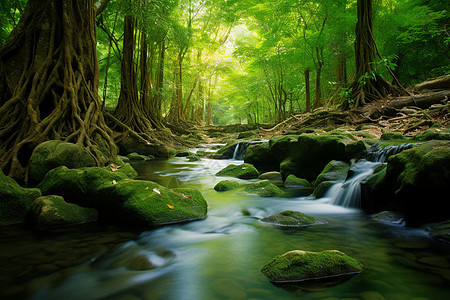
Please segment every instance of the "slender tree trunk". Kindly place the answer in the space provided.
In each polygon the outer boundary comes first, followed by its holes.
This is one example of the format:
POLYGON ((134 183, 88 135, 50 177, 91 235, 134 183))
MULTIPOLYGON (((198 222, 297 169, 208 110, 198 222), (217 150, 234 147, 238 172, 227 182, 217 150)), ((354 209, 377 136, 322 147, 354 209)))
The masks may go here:
POLYGON ((310 112, 311 108, 311 102, 310 83, 310 70, 308 69, 307 68, 304 72, 305 82, 305 86, 306 98, 305 102, 306 102, 305 112, 308 113, 310 112))
POLYGON ((49 0, 29 0, 19 23, 0 51, 0 165, 3 171, 13 177, 21 180, 25 178, 25 172, 32 150, 41 142, 52 139, 63 140, 85 146, 96 160, 98 165, 104 164, 108 159, 99 150, 98 140, 106 140, 109 147, 109 158, 115 155, 116 149, 111 138, 112 132, 105 124, 98 95, 99 75, 96 47, 95 7, 92 0, 67 0, 63 1, 49 0))

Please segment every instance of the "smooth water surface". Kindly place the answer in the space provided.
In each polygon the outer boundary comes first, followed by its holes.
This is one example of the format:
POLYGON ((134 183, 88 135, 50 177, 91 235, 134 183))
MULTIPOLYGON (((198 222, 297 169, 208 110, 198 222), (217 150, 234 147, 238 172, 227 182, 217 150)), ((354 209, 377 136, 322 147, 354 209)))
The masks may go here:
POLYGON ((169 187, 192 187, 200 189, 209 203, 208 218, 200 221, 163 227, 151 230, 138 232, 115 227, 102 228, 93 224, 46 234, 34 234, 17 227, 3 228, 0 232, 0 265, 2 288, 0 299, 30 298, 35 299, 299 299, 450 299, 450 245, 431 239, 423 230, 375 222, 368 216, 358 210, 329 204, 329 199, 291 198, 266 198, 247 194, 243 191, 215 192, 212 187, 222 179, 213 175, 230 163, 238 164, 242 161, 204 159, 198 162, 187 162, 185 158, 173 158, 168 160, 158 160, 133 164, 142 179, 152 180, 169 187), (258 270, 275 256, 294 249, 317 251, 333 249, 340 250, 360 261, 365 267, 364 272, 338 285, 331 282, 281 286, 272 285, 258 270), (325 218, 329 224, 298 228, 282 228, 260 222, 261 218, 288 209, 325 218))

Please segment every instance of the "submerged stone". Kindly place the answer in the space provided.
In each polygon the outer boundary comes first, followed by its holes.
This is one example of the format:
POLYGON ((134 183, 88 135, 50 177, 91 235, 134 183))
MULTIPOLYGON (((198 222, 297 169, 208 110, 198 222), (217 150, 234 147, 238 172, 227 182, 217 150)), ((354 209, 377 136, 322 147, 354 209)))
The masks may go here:
POLYGON ((0 226, 21 223, 23 222, 27 211, 31 206, 33 201, 37 198, 41 196, 41 191, 36 188, 23 188, 13 179, 7 176, 0 170, 0 226))
POLYGON ((229 165, 214 175, 218 176, 233 177, 234 177, 242 179, 253 179, 258 178, 259 174, 258 170, 252 165, 251 164, 243 163, 245 164, 237 165, 232 165, 234 164, 229 165))
POLYGON ((151 156, 141 155, 135 152, 131 153, 126 156, 130 161, 144 161, 149 160, 154 158, 154 156, 151 156))
POLYGON ((91 167, 96 165, 94 158, 84 147, 71 143, 65 142, 58 140, 52 140, 39 144, 34 150, 29 161, 28 174, 28 181, 31 183, 36 183, 40 182, 48 171, 60 166, 65 166, 72 169, 72 168, 91 167))
POLYGON ((219 182, 215 185, 214 190, 219 191, 226 191, 236 189, 238 186, 239 188, 239 183, 234 181, 225 180, 219 182))
POLYGON ((428 224, 424 226, 425 230, 429 232, 432 237, 446 242, 450 242, 450 220, 449 220, 442 222, 438 223, 434 223, 428 224))
POLYGON ((327 222, 322 219, 307 215, 303 213, 295 211, 289 210, 284 211, 261 219, 262 222, 274 224, 275 225, 293 227, 301 227, 311 225, 321 224, 325 224, 327 222))
POLYGON ((82 207, 77 205, 65 202, 63 198, 59 196, 50 195, 40 197, 35 200, 29 210, 26 219, 28 224, 38 229, 43 229, 81 224, 96 221, 98 217, 98 213, 95 209, 82 207))
POLYGON ((263 275, 271 281, 276 283, 291 282, 297 282, 316 279, 320 279, 339 276, 362 273, 363 269, 361 263, 339 251, 335 250, 328 250, 320 252, 313 252, 297 250, 293 250, 275 258, 260 269, 263 275))

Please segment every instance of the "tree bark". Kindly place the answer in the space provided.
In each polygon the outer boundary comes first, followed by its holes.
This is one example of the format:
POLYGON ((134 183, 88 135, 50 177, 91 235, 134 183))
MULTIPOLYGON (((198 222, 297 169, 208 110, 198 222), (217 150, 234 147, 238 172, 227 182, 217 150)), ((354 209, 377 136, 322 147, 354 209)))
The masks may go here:
POLYGON ((308 113, 310 112, 311 108, 311 103, 310 84, 310 73, 309 69, 306 69, 304 72, 305 81, 306 99, 306 105, 305 112, 308 113))
POLYGON ((117 153, 111 137, 112 132, 105 124, 98 95, 99 76, 96 43, 95 8, 92 0, 69 0, 65 1, 49 0, 29 0, 20 22, 0 51, 0 165, 4 172, 17 179, 24 179, 26 169, 32 150, 41 142, 52 139, 64 140, 84 146, 96 160, 98 165, 102 165, 117 153), (109 153, 107 157, 99 151, 101 140, 106 141, 109 153))

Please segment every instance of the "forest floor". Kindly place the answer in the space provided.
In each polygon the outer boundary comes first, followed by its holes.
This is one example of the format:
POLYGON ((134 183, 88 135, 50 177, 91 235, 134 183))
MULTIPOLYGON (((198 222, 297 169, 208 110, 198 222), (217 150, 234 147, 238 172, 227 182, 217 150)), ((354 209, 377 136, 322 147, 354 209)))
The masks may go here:
POLYGON ((438 129, 450 128, 450 85, 449 88, 436 91, 409 91, 410 95, 401 97, 382 99, 368 104, 363 107, 355 108, 348 110, 342 110, 335 108, 321 108, 309 113, 297 114, 278 124, 240 124, 224 126, 207 126, 197 127, 191 131, 201 136, 205 143, 225 143, 242 138, 260 138, 267 139, 276 135, 298 134, 314 130, 314 132, 320 131, 327 132, 339 128, 345 128, 350 131, 364 130, 379 139, 384 131, 400 133, 407 137, 412 137, 432 127, 438 129))

